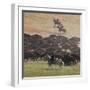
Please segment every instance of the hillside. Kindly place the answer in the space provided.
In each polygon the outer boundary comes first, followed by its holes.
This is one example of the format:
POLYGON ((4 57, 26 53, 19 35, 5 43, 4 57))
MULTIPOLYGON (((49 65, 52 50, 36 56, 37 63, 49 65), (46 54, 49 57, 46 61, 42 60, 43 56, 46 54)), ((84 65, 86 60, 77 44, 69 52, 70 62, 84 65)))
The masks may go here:
POLYGON ((36 35, 32 35, 24 34, 24 53, 29 53, 30 55, 30 52, 32 57, 34 54, 34 58, 36 54, 36 56, 40 56, 48 54, 52 55, 53 54, 58 55, 62 55, 68 52, 72 52, 74 54, 80 55, 80 47, 79 49, 78 45, 80 41, 80 38, 74 37, 70 38, 70 39, 64 36, 61 36, 51 35, 48 37, 43 37, 39 35, 35 34, 36 35))

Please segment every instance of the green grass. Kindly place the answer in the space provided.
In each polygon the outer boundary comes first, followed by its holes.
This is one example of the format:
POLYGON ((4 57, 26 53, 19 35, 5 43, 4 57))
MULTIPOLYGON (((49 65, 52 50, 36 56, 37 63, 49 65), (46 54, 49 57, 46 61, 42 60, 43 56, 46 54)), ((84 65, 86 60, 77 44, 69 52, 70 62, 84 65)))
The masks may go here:
POLYGON ((48 62, 42 61, 38 62, 25 62, 24 65, 24 77, 33 77, 46 76, 58 76, 71 75, 80 75, 80 65, 78 64, 71 66, 64 66, 60 67, 57 65, 52 65, 50 68, 47 63, 48 62))

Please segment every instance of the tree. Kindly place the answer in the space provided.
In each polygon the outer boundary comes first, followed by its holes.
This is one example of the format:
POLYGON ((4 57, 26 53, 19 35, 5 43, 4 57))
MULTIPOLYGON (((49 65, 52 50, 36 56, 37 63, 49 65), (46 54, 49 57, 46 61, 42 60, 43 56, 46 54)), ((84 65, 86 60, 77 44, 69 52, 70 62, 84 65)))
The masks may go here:
POLYGON ((60 34, 65 33, 66 33, 66 30, 63 25, 58 18, 54 19, 56 18, 53 19, 54 25, 54 29, 55 27, 57 31, 57 28, 59 33, 60 31, 60 34))

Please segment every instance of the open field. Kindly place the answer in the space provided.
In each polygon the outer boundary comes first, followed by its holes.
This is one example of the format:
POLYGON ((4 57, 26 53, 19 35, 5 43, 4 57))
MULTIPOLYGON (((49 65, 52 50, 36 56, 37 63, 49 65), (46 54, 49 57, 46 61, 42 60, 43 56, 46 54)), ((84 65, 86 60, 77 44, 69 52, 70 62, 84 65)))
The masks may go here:
POLYGON ((24 77, 33 77, 46 76, 58 76, 71 75, 80 75, 80 64, 78 64, 70 66, 64 66, 60 67, 57 65, 52 65, 50 68, 47 63, 48 62, 43 61, 37 62, 32 62, 28 61, 30 62, 25 62, 24 65, 24 77))

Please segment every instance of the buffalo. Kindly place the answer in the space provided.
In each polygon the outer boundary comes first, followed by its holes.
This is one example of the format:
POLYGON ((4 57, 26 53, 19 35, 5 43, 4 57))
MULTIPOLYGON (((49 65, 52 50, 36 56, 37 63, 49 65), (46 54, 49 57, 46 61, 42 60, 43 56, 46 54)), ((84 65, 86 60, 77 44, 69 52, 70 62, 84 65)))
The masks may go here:
POLYGON ((46 56, 48 60, 48 65, 50 66, 54 64, 55 65, 59 65, 60 66, 64 65, 64 63, 61 58, 55 57, 54 55, 50 56, 48 53, 46 56))

